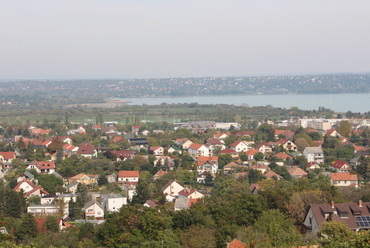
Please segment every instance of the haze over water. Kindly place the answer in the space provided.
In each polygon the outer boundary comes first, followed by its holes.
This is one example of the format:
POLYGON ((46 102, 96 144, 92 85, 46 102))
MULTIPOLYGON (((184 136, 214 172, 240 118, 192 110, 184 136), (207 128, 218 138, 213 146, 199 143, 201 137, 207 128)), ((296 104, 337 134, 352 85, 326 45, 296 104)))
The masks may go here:
POLYGON ((238 95, 216 96, 179 97, 157 98, 133 98, 129 99, 133 105, 140 105, 144 104, 151 105, 157 105, 163 103, 171 104, 174 103, 188 103, 211 104, 228 104, 239 105, 246 104, 250 106, 262 106, 271 105, 274 107, 289 108, 294 106, 304 110, 316 110, 320 107, 329 108, 337 112, 345 112, 349 111, 356 112, 366 112, 370 111, 370 94, 334 94, 312 95, 296 95, 291 94, 287 95, 238 95))

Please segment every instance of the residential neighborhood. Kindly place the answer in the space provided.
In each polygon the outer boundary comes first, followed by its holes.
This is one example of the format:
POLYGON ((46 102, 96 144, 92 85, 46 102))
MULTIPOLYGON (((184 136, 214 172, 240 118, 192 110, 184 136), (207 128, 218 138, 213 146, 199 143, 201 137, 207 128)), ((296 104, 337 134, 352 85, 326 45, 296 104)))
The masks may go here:
MULTIPOLYGON (((60 135, 50 126, 1 126, 0 163, 4 190, 16 194, 17 204, 9 205, 9 217, 18 218, 27 214, 45 225, 52 217, 58 225, 58 230, 66 232, 71 228, 80 228, 87 223, 100 232, 113 227, 112 221, 122 215, 125 219, 140 218, 140 223, 147 218, 157 218, 159 229, 150 233, 158 235, 160 230, 194 231, 206 234, 213 224, 240 227, 250 226, 259 230, 259 223, 265 218, 280 216, 291 224, 292 239, 303 244, 310 235, 320 233, 325 224, 345 219, 344 225, 355 232, 367 229, 366 213, 370 211, 370 192, 367 184, 370 179, 370 129, 343 119, 329 130, 293 125, 285 127, 269 122, 257 124, 256 128, 243 130, 236 124, 233 130, 205 128, 206 123, 178 128, 167 126, 162 129, 158 126, 152 127, 150 123, 132 126, 115 124, 73 125, 60 125, 64 133, 60 135), (166 226, 161 221, 165 218, 172 218, 172 225, 166 226), (243 218, 234 216, 233 211, 248 214, 243 218), (218 211, 226 211, 223 217, 218 217, 218 211), (363 208, 361 215, 354 214, 363 208), (256 207, 252 212, 251 203, 256 207), (354 220, 349 221, 350 214, 354 220)), ((219 230, 214 247, 250 247, 239 239, 236 231, 227 235, 219 230)), ((145 229, 138 223, 126 223, 149 235, 149 230, 145 229)), ((6 221, 5 227, 8 232, 17 227, 6 221)), ((109 236, 101 236, 99 242, 111 242, 109 236)), ((125 241, 135 247, 136 242, 133 236, 125 241)), ((280 244, 270 236, 269 241, 276 246, 280 244)), ((41 226, 36 228, 40 232, 49 232, 41 226)), ((126 235, 135 235, 127 228, 126 235)), ((113 237, 115 243, 123 241, 113 237)), ((2 198, 9 197, 0 192, 2 198)), ((157 242, 154 236, 151 242, 157 242)))

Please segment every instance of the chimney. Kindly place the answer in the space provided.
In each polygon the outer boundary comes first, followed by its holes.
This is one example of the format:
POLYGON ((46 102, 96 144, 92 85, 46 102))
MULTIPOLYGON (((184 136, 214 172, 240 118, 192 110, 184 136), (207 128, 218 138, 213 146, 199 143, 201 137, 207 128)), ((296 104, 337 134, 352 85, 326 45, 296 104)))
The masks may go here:
POLYGON ((335 206, 334 201, 331 201, 331 207, 334 208, 335 206))
POLYGON ((359 207, 362 207, 362 200, 359 200, 358 205, 359 203, 359 207))

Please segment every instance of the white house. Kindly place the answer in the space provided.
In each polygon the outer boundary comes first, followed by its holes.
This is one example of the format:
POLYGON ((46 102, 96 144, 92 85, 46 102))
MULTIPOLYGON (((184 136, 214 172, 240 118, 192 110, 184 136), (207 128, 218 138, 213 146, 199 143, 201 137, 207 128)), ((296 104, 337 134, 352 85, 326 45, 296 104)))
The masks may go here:
POLYGON ((106 211, 113 212, 118 212, 119 210, 122 206, 127 204, 127 197, 123 197, 122 195, 118 194, 103 194, 101 197, 102 201, 102 205, 106 211))
POLYGON ((356 174, 352 174, 343 172, 338 172, 340 173, 331 173, 330 178, 331 176, 331 184, 335 186, 342 186, 347 187, 349 186, 358 187, 358 178, 356 174))
POLYGON ((139 180, 139 171, 119 171, 118 174, 118 183, 137 183, 139 180))
POLYGON ((180 190, 181 192, 184 188, 183 186, 178 183, 177 183, 175 179, 173 179, 162 188, 162 191, 165 196, 167 201, 172 201, 176 198, 178 197, 180 190))
POLYGON ((306 147, 303 152, 303 154, 306 158, 308 162, 314 162, 319 164, 323 164, 324 162, 324 155, 323 151, 321 147, 306 147))
POLYGON ((195 143, 192 143, 188 148, 188 150, 189 154, 195 157, 202 156, 209 156, 209 148, 204 145, 195 143))
POLYGON ((236 141, 232 144, 230 145, 231 149, 232 149, 239 153, 240 152, 245 152, 252 148, 242 141, 238 140, 236 141))
POLYGON ((101 204, 96 201, 93 201, 93 200, 89 202, 85 204, 85 205, 82 209, 84 212, 86 218, 89 219, 91 218, 95 220, 104 219, 104 209, 101 204))
POLYGON ((150 154, 154 154, 156 156, 160 156, 164 154, 164 148, 160 146, 152 146, 154 147, 150 147, 149 152, 150 154))

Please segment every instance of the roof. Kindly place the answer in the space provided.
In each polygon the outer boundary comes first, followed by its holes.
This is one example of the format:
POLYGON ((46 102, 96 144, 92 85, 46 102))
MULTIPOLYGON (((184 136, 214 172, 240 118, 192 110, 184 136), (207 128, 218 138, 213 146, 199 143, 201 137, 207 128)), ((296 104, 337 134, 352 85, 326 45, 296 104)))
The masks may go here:
POLYGON ((281 152, 278 153, 273 156, 279 159, 283 159, 284 160, 293 158, 291 156, 285 153, 281 152))
POLYGON ((32 190, 24 194, 25 198, 26 197, 30 195, 35 192, 35 191, 40 190, 40 193, 48 195, 50 194, 42 188, 40 184, 39 186, 34 187, 32 190))
POLYGON ((307 147, 304 149, 308 152, 306 153, 312 154, 316 154, 318 153, 323 154, 323 151, 321 147, 307 147))
POLYGON ((230 147, 235 147, 241 143, 244 143, 242 141, 238 140, 237 140, 231 144, 230 147))
POLYGON ((0 152, 0 156, 1 156, 6 160, 10 159, 14 159, 16 157, 16 153, 14 152, 0 152))
POLYGON ((197 163, 198 165, 202 165, 208 162, 212 163, 213 164, 217 164, 218 162, 218 156, 199 156, 197 159, 197 163))
POLYGON ((134 151, 124 150, 120 150, 122 151, 110 151, 108 152, 116 156, 117 157, 130 158, 134 155, 134 151))
POLYGON ((275 177, 279 179, 279 178, 283 178, 278 174, 276 173, 271 170, 270 170, 266 172, 263 176, 267 178, 270 178, 275 177))
POLYGON ((294 166, 288 170, 288 173, 292 176, 306 176, 307 174, 307 172, 306 172, 297 166, 294 166))
POLYGON ((331 173, 331 180, 334 181, 357 181, 358 179, 357 175, 355 174, 353 174, 341 172, 339 173, 331 173))
POLYGON ((148 200, 144 203, 147 205, 151 208, 156 208, 157 207, 157 203, 156 205, 153 201, 149 200, 148 200))
POLYGON ((196 143, 192 143, 188 148, 188 149, 197 150, 199 149, 204 145, 196 143))
POLYGON ((247 151, 246 150, 245 154, 249 155, 253 155, 252 156, 259 152, 259 151, 255 149, 251 149, 247 151))
POLYGON ((336 161, 335 161, 333 165, 332 166, 332 167, 340 169, 341 168, 345 165, 349 166, 347 165, 350 165, 346 162, 342 160, 338 160, 336 161))
POLYGON ((238 153, 233 149, 224 149, 220 151, 219 154, 233 154, 238 153))
POLYGON ((118 176, 119 178, 134 177, 139 177, 139 171, 120 171, 118 172, 118 176))
POLYGON ((163 147, 159 146, 153 146, 148 149, 151 151, 155 151, 163 147))
POLYGON ((100 208, 104 210, 104 209, 100 203, 96 201, 93 200, 85 204, 83 208, 81 209, 84 211, 91 206, 95 204, 100 207, 100 208))
POLYGON ((35 187, 34 184, 26 179, 24 179, 18 183, 13 189, 15 191, 20 191, 18 190, 23 183, 27 183, 33 188, 35 187))
POLYGON ((95 147, 89 143, 82 143, 82 145, 81 143, 77 152, 77 154, 93 154, 95 149, 95 147))
POLYGON ((244 167, 243 165, 238 164, 234 162, 231 162, 224 166, 224 170, 226 168, 231 168, 244 167))
POLYGON ((368 227, 364 227, 359 225, 356 217, 353 212, 358 212, 361 214, 358 216, 370 216, 369 207, 370 209, 370 202, 364 202, 358 201, 360 202, 335 203, 333 202, 330 204, 310 204, 310 208, 316 221, 319 226, 325 222, 327 222, 326 217, 325 219, 325 214, 332 214, 332 220, 337 221, 342 221, 351 229, 359 229, 370 228, 368 227), (347 218, 341 218, 340 213, 347 213, 347 218))
POLYGON ((162 191, 169 187, 172 183, 176 183, 181 186, 182 188, 183 186, 177 182, 176 181, 176 179, 171 179, 166 185, 162 187, 162 191))
POLYGON ((178 193, 179 195, 183 195, 183 196, 187 197, 194 193, 196 190, 191 188, 187 188, 189 187, 185 188, 178 193))
POLYGON ((162 177, 164 175, 170 172, 163 171, 161 168, 158 172, 157 170, 157 172, 154 176, 162 177))
POLYGON ((245 248, 247 247, 246 244, 242 243, 242 242, 236 239, 233 240, 233 241, 228 244, 227 248, 245 248))

